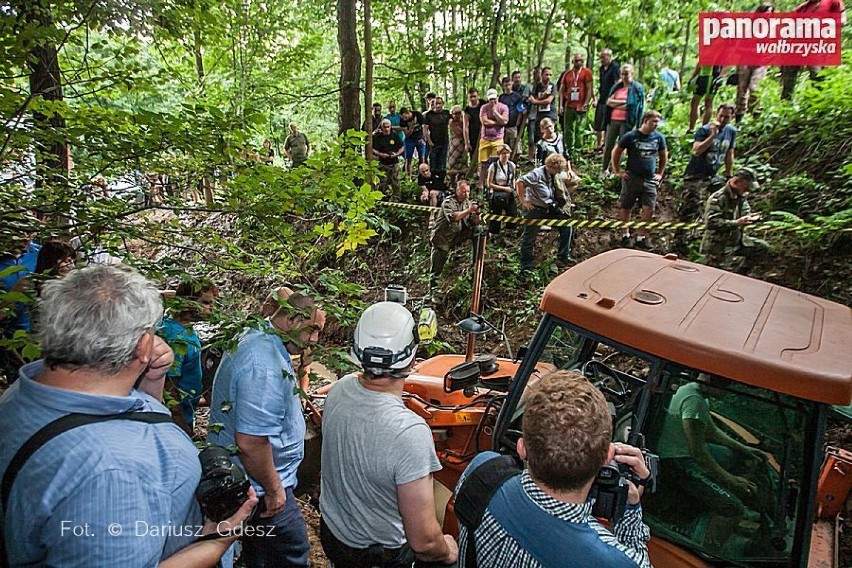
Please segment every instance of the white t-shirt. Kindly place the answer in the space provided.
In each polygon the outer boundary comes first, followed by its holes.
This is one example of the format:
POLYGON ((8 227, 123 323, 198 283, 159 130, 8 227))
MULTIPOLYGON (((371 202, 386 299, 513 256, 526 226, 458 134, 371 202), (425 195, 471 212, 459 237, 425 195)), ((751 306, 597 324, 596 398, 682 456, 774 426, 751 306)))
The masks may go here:
POLYGON ((325 522, 337 539, 354 548, 366 548, 374 543, 394 549, 406 543, 397 497, 397 486, 417 480, 442 469, 436 454, 431 430, 422 418, 406 408, 401 398, 392 394, 371 391, 360 385, 357 375, 346 375, 330 390, 323 411, 322 467, 320 507, 325 522))

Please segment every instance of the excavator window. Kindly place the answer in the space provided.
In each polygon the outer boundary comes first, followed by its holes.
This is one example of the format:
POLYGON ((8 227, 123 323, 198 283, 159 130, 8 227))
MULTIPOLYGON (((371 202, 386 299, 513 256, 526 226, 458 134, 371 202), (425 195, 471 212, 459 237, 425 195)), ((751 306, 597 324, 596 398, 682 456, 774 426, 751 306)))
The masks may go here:
POLYGON ((806 442, 805 435, 811 403, 667 363, 663 368, 660 393, 653 397, 643 429, 649 449, 661 457, 660 480, 658 492, 643 499, 645 519, 654 533, 691 549, 709 560, 722 560, 735 566, 760 562, 786 564, 790 557, 795 535, 797 510, 804 505, 805 491, 799 492, 805 468, 806 442))

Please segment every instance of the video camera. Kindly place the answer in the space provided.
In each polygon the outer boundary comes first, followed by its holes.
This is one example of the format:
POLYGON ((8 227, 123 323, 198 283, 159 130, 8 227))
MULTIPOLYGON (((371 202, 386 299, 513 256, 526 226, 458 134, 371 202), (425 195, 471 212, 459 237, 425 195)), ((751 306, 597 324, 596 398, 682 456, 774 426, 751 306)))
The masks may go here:
POLYGON ((591 513, 596 517, 606 519, 614 523, 621 519, 626 509, 629 487, 628 482, 632 482, 636 485, 645 487, 647 492, 654 493, 657 488, 657 480, 659 472, 659 457, 643 448, 642 453, 647 467, 650 473, 646 479, 640 479, 632 469, 625 464, 613 461, 603 466, 594 481, 589 497, 595 500, 591 513))

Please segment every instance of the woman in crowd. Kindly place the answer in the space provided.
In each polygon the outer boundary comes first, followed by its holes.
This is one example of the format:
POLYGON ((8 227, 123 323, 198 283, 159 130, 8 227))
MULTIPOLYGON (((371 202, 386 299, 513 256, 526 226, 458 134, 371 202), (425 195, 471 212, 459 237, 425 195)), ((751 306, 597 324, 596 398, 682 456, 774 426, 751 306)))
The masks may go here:
POLYGON ((555 154, 561 154, 569 161, 569 156, 566 149, 562 135, 556 132, 554 121, 549 117, 544 119, 539 123, 540 137, 536 144, 536 152, 535 163, 536 167, 541 166, 548 155, 555 154))
POLYGON ((467 170, 467 153, 465 149, 463 114, 460 105, 455 105, 451 110, 451 116, 449 124, 450 128, 450 137, 447 166, 448 168, 448 175, 447 184, 452 187, 457 177, 464 174, 467 170))
MULTIPOLYGON (((513 150, 507 144, 503 144, 498 151, 498 160, 489 166, 487 174, 487 185, 489 196, 489 213, 517 217, 518 211, 515 196, 516 165, 509 159, 513 150)), ((489 224, 489 232, 493 235, 499 234, 501 229, 501 222, 491 220, 489 224)))
POLYGON ((605 145, 602 168, 602 174, 606 174, 611 168, 611 158, 613 149, 622 135, 640 125, 644 109, 645 91, 643 86, 633 78, 634 69, 632 65, 626 64, 621 67, 620 75, 622 79, 612 87, 606 102, 607 107, 604 121, 606 128, 605 145))

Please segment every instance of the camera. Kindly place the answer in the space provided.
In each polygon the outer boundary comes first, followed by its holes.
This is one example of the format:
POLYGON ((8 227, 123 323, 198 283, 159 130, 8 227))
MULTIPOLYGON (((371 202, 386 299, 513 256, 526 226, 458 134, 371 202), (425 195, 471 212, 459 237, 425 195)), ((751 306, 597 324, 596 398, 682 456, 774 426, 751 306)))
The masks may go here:
POLYGON ((219 522, 232 516, 247 501, 250 482, 244 470, 232 461, 229 452, 223 447, 216 445, 210 445, 202 450, 199 454, 202 472, 200 482, 195 494, 205 517, 215 522, 219 522))
POLYGON ((603 466, 596 477, 589 495, 595 501, 591 513, 596 517, 606 519, 614 523, 621 519, 626 509, 629 487, 628 482, 632 482, 636 485, 645 486, 647 492, 652 493, 656 491, 659 471, 659 457, 642 448, 645 464, 650 473, 646 479, 639 479, 635 472, 625 464, 613 461, 603 466))

